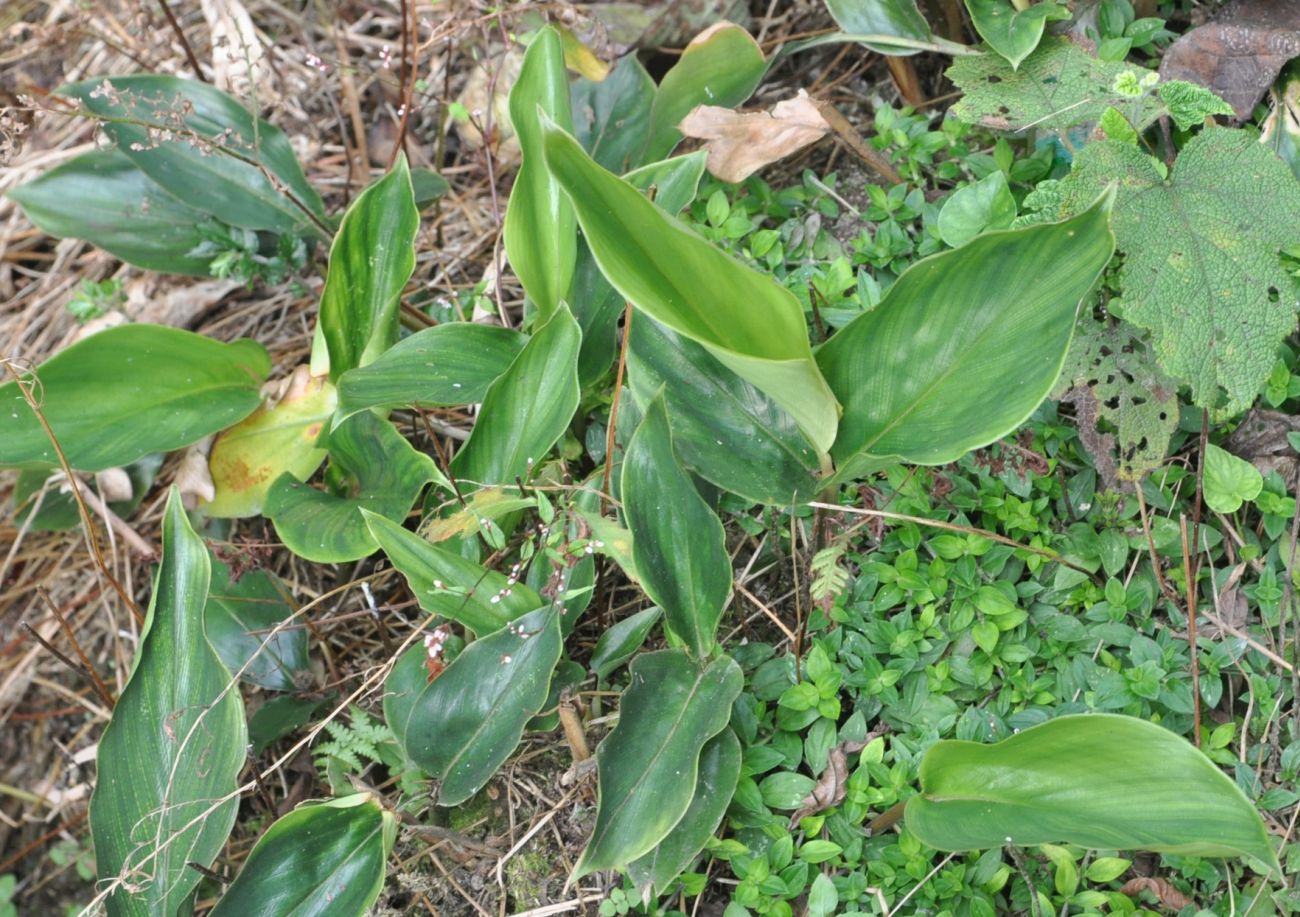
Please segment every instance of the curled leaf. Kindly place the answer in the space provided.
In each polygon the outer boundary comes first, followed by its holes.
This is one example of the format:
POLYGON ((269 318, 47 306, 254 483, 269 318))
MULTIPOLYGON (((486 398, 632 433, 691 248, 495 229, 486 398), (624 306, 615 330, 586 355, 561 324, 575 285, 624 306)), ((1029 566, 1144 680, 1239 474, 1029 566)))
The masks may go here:
POLYGON ((815 102, 801 89, 796 97, 777 103, 770 112, 743 113, 720 107, 707 105, 696 106, 677 126, 686 137, 706 140, 707 164, 710 173, 725 182, 739 182, 763 167, 787 156, 819 140, 831 129, 815 102))

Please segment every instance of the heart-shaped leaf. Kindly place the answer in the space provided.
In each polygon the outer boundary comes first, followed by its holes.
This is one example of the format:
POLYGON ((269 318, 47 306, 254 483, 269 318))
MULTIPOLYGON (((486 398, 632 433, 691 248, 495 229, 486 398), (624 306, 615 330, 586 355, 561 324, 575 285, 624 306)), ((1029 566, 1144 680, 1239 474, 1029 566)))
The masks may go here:
POLYGON ((397 819, 372 794, 362 793, 321 802, 307 803, 276 820, 257 841, 239 873, 211 913, 212 917, 243 917, 251 914, 332 917, 362 917, 369 912, 382 890, 386 861, 396 839, 397 819))
POLYGON ((1070 18, 1069 10, 1049 0, 1019 9, 1008 0, 966 0, 966 5, 976 30, 990 47, 1009 62, 1014 70, 1041 42, 1046 22, 1070 18))
POLYGON ((944 242, 954 248, 960 247, 987 230, 1002 230, 1010 228, 1017 212, 1015 200, 1010 191, 1005 175, 1000 171, 994 171, 984 178, 958 189, 948 198, 939 214, 938 229, 944 242))
POLYGON ((694 797, 700 753, 706 742, 725 728, 731 715, 731 706, 743 686, 743 673, 734 660, 723 655, 702 668, 680 650, 665 650, 638 656, 631 665, 631 684, 620 701, 618 726, 598 746, 598 807, 593 835, 574 872, 575 878, 600 870, 622 867, 652 851, 685 815, 694 797))
MULTIPOLYGON (((243 419, 261 404, 260 386, 270 369, 270 360, 261 345, 245 340, 227 344, 194 333, 156 325, 129 324, 103 330, 58 353, 35 370, 35 396, 70 465, 76 470, 95 471, 128 464, 147 454, 179 449, 243 419)), ((0 387, 0 467, 48 468, 58 466, 58 459, 42 425, 27 404, 15 381, 0 387)))
POLYGON ((89 818, 101 888, 113 887, 106 904, 111 915, 174 914, 183 909, 202 876, 188 864, 211 865, 224 846, 238 810, 237 777, 244 763, 247 737, 242 699, 233 679, 205 635, 204 622, 210 575, 208 548, 189 526, 177 489, 171 489, 163 519, 162 559, 132 672, 100 740, 97 757, 98 780, 91 800, 89 818))
POLYGON ((1263 478, 1259 470, 1250 462, 1236 456, 1210 442, 1206 448, 1204 464, 1203 493, 1205 504, 1217 513, 1233 513, 1245 502, 1253 500, 1258 497, 1263 487, 1263 478))
POLYGON ((908 801, 905 814, 908 830, 929 846, 948 851, 1063 842, 1104 849, 1143 849, 1201 857, 1253 857, 1280 875, 1276 854, 1262 820, 1236 784, 1190 743, 1159 725, 1126 716, 1089 714, 1056 718, 992 745, 946 739, 931 746, 920 764, 921 793, 908 801))

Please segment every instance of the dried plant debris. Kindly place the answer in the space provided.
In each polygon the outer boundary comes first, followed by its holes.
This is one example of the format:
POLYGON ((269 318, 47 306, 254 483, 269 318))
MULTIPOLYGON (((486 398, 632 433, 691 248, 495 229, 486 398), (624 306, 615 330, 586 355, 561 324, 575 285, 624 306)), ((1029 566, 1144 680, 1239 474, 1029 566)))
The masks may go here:
POLYGON ((795 98, 778 102, 770 112, 743 113, 722 107, 705 105, 697 106, 677 126, 685 136, 705 140, 708 170, 716 177, 726 182, 738 182, 771 163, 790 155, 822 138, 831 128, 816 102, 801 89, 795 98))

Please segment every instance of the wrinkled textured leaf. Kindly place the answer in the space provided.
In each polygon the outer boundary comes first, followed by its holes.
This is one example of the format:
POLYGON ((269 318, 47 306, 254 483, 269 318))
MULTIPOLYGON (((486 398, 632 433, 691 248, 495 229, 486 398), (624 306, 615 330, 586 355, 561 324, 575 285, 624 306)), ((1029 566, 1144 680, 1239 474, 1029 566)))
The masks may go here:
POLYGON ((943 464, 1007 434, 1026 419, 1053 387, 1068 349, 1079 303, 1090 291, 1115 250, 1109 224, 1110 202, 1105 196, 1084 213, 1067 222, 983 235, 961 248, 924 259, 907 268, 876 308, 851 322, 819 349, 816 359, 846 409, 832 454, 840 466, 856 455, 895 456, 922 464, 943 464))
POLYGON ((397 313, 400 296, 415 267, 415 240, 420 222, 405 156, 400 154, 392 170, 365 190, 350 204, 331 246, 327 279, 321 300, 319 321, 328 349, 331 379, 336 380, 343 372, 372 362, 398 339, 397 313))
POLYGON ((628 864, 628 873, 645 901, 666 892, 670 883, 687 868, 717 830, 735 791, 740 772, 741 760, 741 744, 731 729, 727 728, 706 743, 700 752, 697 781, 694 796, 687 811, 664 839, 650 852, 628 864))
POLYGON ((834 438, 838 412, 836 402, 811 357, 802 310, 792 294, 769 277, 733 259, 654 206, 632 186, 605 171, 590 160, 572 137, 549 125, 546 138, 547 164, 573 202, 587 242, 607 279, 633 305, 669 328, 705 346, 713 355, 789 411, 818 448, 826 449, 834 438))
POLYGON ((275 821, 257 841, 239 873, 211 913, 213 917, 243 917, 254 914, 300 917, 363 917, 375 903, 383 885, 386 859, 394 844, 398 820, 369 792, 316 803, 307 803, 275 821))
MULTIPOLYGON (((918 9, 914 0, 826 0, 826 7, 841 29, 847 33, 898 37, 915 41, 929 41, 932 37, 930 27, 918 9)), ((871 49, 883 54, 904 55, 918 53, 916 49, 880 41, 864 42, 871 49)))
POLYGON ((514 619, 541 606, 544 602, 529 586, 520 583, 508 584, 506 576, 429 542, 395 522, 373 513, 363 511, 369 530, 396 569, 403 575, 421 607, 430 612, 461 623, 480 634, 496 631, 514 619))
POLYGON ((458 479, 478 484, 514 483, 516 478, 527 479, 566 430, 579 404, 577 361, 582 335, 568 308, 562 304, 548 322, 537 330, 507 369, 488 388, 471 435, 452 460, 452 470, 458 479))
POLYGON ((94 78, 62 87, 58 92, 80 101, 89 111, 105 119, 102 129, 137 167, 171 194, 192 207, 233 226, 284 233, 304 232, 325 238, 308 214, 323 215, 320 198, 305 178, 288 139, 280 129, 263 120, 254 118, 236 99, 204 82, 153 74, 94 78))
POLYGON ((1080 151, 1070 176, 1058 182, 1043 184, 1024 203, 1048 219, 1080 211, 1107 184, 1119 180, 1113 223, 1119 252, 1125 257, 1118 277, 1123 296, 1112 306, 1127 321, 1150 332, 1159 364, 1169 375, 1190 386, 1195 404, 1237 413, 1251 404, 1273 366, 1278 345, 1294 328, 1300 288, 1280 262, 1278 250, 1295 242, 1294 215, 1300 212, 1300 185, 1287 167, 1247 132, 1209 127, 1186 144, 1166 181, 1158 164, 1139 149, 1113 141, 1093 142, 1080 151))
POLYGON ((740 112, 721 107, 708 105, 697 106, 678 125, 685 137, 705 140, 709 172, 724 182, 738 182, 771 163, 790 155, 822 138, 832 129, 817 105, 803 89, 796 97, 778 102, 770 112, 740 112))
POLYGON ((984 178, 958 189, 948 198, 939 214, 938 228, 943 241, 951 247, 960 247, 987 230, 1009 229, 1016 216, 1016 204, 1002 171, 994 171, 984 178))
POLYGON ((223 847, 238 810, 237 777, 245 758, 246 731, 242 700, 230 674, 204 634, 204 613, 210 574, 208 550, 189 525, 177 491, 172 488, 163 519, 162 558, 133 670, 99 742, 97 758, 98 777, 89 810, 99 881, 124 880, 107 899, 109 915, 175 914, 181 909, 203 876, 186 864, 211 865, 223 847))
POLYGON ((83 239, 129 263, 148 270, 207 277, 214 252, 203 253, 199 250, 205 241, 198 228, 207 215, 172 196, 136 167, 129 158, 115 150, 97 150, 80 156, 44 173, 34 180, 7 192, 8 196, 19 203, 35 225, 54 237, 83 239))
POLYGON ((741 669, 730 657, 721 656, 702 669, 681 650, 667 650, 639 655, 631 665, 631 683, 620 701, 618 724, 597 749, 599 794, 596 822, 591 839, 574 871, 575 878, 597 871, 624 866, 652 850, 685 815, 695 794, 700 751, 706 742, 727 727, 732 703, 744 685, 741 669))
POLYGON ((617 622, 602 633, 592 653, 590 665, 601 681, 605 680, 621 665, 636 654, 661 616, 661 609, 656 606, 652 606, 617 622))
POLYGON ((1190 743, 1164 728, 1137 718, 1101 714, 1057 717, 991 746, 945 739, 930 747, 920 766, 921 793, 908 801, 905 817, 908 830, 929 846, 948 851, 1061 842, 1102 849, 1144 849, 1203 857, 1253 857, 1280 873, 1272 844, 1259 816, 1238 787, 1190 743))
POLYGON ((302 623, 281 629, 272 636, 271 631, 294 614, 287 599, 288 591, 272 574, 262 570, 247 571, 233 582, 227 565, 214 560, 205 613, 205 625, 208 639, 230 673, 242 673, 241 677, 250 683, 272 690, 292 691, 306 686, 311 680, 308 655, 308 634, 302 623))
POLYGON ((683 137, 677 126, 696 106, 704 104, 732 108, 742 104, 753 92, 767 70, 767 63, 760 47, 751 35, 739 26, 726 21, 713 24, 691 40, 675 65, 664 75, 652 104, 647 142, 637 165, 660 160, 672 152, 683 137))
POLYGON ((721 521, 700 496, 689 476, 675 458, 665 402, 661 396, 653 399, 629 444, 623 461, 621 491, 625 516, 633 537, 633 554, 643 589, 663 610, 668 627, 702 660, 712 649, 718 623, 731 591, 731 568, 721 521))
POLYGON ((707 350, 650 319, 634 322, 628 360, 628 379, 639 404, 647 406, 661 388, 666 399, 675 450, 683 463, 715 485, 755 502, 788 506, 813 497, 818 487, 819 462, 816 449, 801 432, 793 418, 766 395, 720 363, 707 350), (736 462, 736 455, 744 455, 744 462, 736 462))
POLYGON ((574 135, 593 159, 603 167, 617 174, 621 174, 641 164, 641 155, 649 128, 651 107, 655 98, 656 86, 635 54, 629 54, 619 60, 604 80, 596 82, 586 79, 575 80, 571 88, 571 101, 574 135))
POLYGON ((1140 131, 1159 117, 1163 105, 1149 93, 1134 99, 1115 89, 1115 80, 1121 73, 1130 72, 1139 80, 1151 72, 1130 63, 1100 61, 1065 37, 1047 36, 1016 70, 998 54, 987 54, 958 57, 946 73, 964 94, 950 109, 961 120, 1004 131, 1017 131, 1033 126, 1045 131, 1064 132, 1072 126, 1097 121, 1106 109, 1114 106, 1140 131))
POLYGON ((458 805, 483 787, 517 745, 527 722, 541 709, 562 647, 558 609, 542 608, 471 644, 423 691, 412 706, 405 728, 406 753, 418 766, 441 779, 437 802, 444 806, 458 805))
MULTIPOLYGON (((128 464, 147 454, 181 448, 243 419, 261 403, 260 386, 270 369, 270 360, 262 346, 246 339, 228 344, 186 331, 154 325, 132 324, 106 329, 69 347, 36 368, 36 398, 72 468, 91 472, 128 464)), ((13 381, 0 387, 0 467, 51 468, 59 462, 42 426, 13 381)))
POLYGON ((1245 502, 1255 499, 1263 489, 1263 477, 1253 464, 1228 452, 1215 444, 1208 443, 1204 460, 1203 496, 1206 505, 1215 512, 1224 513, 1235 512, 1245 502))
POLYGON ((504 224, 505 249, 511 265, 527 293, 538 308, 538 324, 547 321, 568 296, 572 282, 577 249, 576 224, 572 209, 546 167, 542 150, 543 132, 538 111, 570 131, 572 127, 568 81, 560 36, 553 27, 542 28, 525 54, 520 74, 509 95, 510 117, 524 158, 510 196, 504 224))
POLYGON ((359 411, 371 408, 425 407, 479 403, 483 400, 491 383, 506 370, 527 341, 527 336, 503 327, 464 322, 452 322, 422 330, 400 341, 370 364, 344 373, 339 379, 339 407, 336 424, 359 411))
POLYGON ((976 30, 985 41, 1015 69, 1040 43, 1047 20, 1070 19, 1069 10, 1049 0, 1019 10, 1008 0, 966 0, 966 5, 976 30))
POLYGON ((317 438, 335 410, 337 391, 324 377, 311 377, 306 366, 300 366, 295 371, 281 400, 272 407, 263 406, 239 423, 219 434, 212 446, 208 464, 215 491, 213 501, 199 506, 206 515, 222 518, 243 518, 260 514, 266 495, 274 481, 286 472, 301 480, 309 478, 325 459, 326 451, 316 447, 317 438))
POLYGON ((265 509, 284 545, 301 557, 319 563, 341 563, 360 559, 379 549, 362 516, 363 509, 397 521, 408 513, 427 482, 444 480, 431 459, 413 448, 390 422, 379 419, 369 412, 360 412, 327 435, 331 461, 349 480, 349 493, 343 496, 319 490, 286 474, 279 478, 268 493, 265 509))

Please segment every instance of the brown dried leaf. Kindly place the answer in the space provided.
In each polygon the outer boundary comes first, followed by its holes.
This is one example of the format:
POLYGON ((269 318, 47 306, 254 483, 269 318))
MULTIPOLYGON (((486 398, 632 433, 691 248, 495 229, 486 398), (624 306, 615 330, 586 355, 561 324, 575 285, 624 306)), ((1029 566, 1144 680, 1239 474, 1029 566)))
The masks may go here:
POLYGON ((1225 7, 1214 20, 1189 31, 1171 45, 1162 60, 1159 71, 1162 78, 1184 80, 1206 86, 1232 105, 1238 119, 1245 120, 1289 60, 1300 55, 1300 0, 1237 0, 1225 7))
POLYGON ((821 139, 831 128, 817 104, 801 89, 795 98, 780 102, 769 112, 742 113, 716 106, 698 106, 679 123, 678 128, 685 136, 705 140, 708 153, 707 168, 715 177, 728 182, 738 182, 765 166, 789 155, 821 139))
POLYGON ((1155 895, 1163 908, 1173 911, 1178 911, 1192 904, 1192 900, 1165 879, 1156 877, 1139 877, 1130 880, 1123 885, 1120 890, 1125 895, 1135 896, 1143 891, 1148 891, 1155 895))
POLYGON ((815 814, 842 802, 846 794, 846 783, 848 778, 847 755, 861 751, 866 743, 859 741, 843 742, 830 751, 827 766, 811 792, 801 800, 799 809, 791 816, 790 825, 792 830, 802 818, 815 814))

